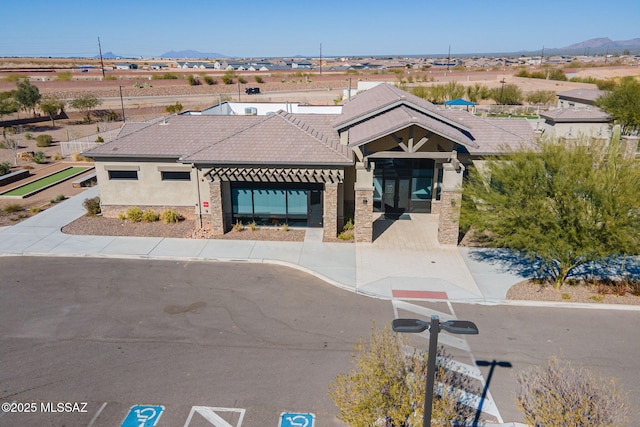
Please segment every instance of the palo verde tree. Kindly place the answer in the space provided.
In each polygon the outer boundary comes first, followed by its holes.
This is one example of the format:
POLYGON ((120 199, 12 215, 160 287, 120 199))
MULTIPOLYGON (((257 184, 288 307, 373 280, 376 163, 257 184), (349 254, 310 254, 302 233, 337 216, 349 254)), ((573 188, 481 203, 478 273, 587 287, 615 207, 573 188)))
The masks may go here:
POLYGON ((619 84, 606 94, 596 100, 596 104, 610 115, 621 126, 623 134, 636 134, 640 133, 640 82, 633 77, 628 76, 621 79, 619 84))
POLYGON ((18 111, 19 106, 15 100, 13 91, 8 91, 6 92, 0 92, 0 120, 4 115, 13 113, 18 111))
POLYGON ((35 116, 35 109, 41 99, 41 95, 38 88, 30 83, 27 79, 25 79, 18 81, 17 85, 17 89, 13 92, 13 96, 16 102, 26 111, 31 110, 35 116))
POLYGON ((91 119, 91 114, 97 106, 103 102, 92 94, 87 94, 80 97, 73 99, 70 103, 71 106, 81 111, 85 114, 85 121, 90 123, 91 119))
POLYGON ((612 257, 640 254, 640 162, 621 156, 618 152, 618 142, 615 138, 611 143, 601 146, 582 144, 569 145, 556 141, 541 141, 537 151, 522 150, 510 153, 499 159, 487 160, 484 168, 470 168, 469 178, 464 185, 461 221, 464 227, 471 226, 493 246, 511 249, 543 264, 541 276, 553 281, 557 290, 577 268, 591 262, 601 262, 612 257))
MULTIPOLYGON (((427 354, 416 350, 410 351, 404 338, 387 328, 373 329, 371 338, 367 341, 361 340, 356 346, 355 365, 349 374, 340 374, 329 386, 329 394, 339 409, 339 419, 354 427, 384 426, 389 427, 416 427, 422 425, 426 379, 427 354)), ((455 388, 463 388, 479 394, 467 381, 449 370, 450 359, 439 350, 440 361, 436 375, 436 383, 444 384, 434 396, 432 415, 432 426, 450 426, 452 421, 464 422, 473 419, 473 410, 459 401, 455 388)))
POLYGON ((52 122, 52 127, 55 127, 55 116, 64 110, 66 103, 65 101, 61 99, 54 96, 45 96, 40 100, 39 106, 42 111, 49 116, 52 122))

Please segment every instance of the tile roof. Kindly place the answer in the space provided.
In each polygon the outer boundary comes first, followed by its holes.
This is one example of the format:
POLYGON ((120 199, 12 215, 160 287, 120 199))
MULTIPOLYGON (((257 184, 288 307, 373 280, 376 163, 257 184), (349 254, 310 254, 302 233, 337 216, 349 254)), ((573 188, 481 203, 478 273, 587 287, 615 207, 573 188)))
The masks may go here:
POLYGON ((612 120, 606 112, 596 107, 589 109, 575 109, 571 108, 565 109, 561 108, 540 113, 540 116, 549 119, 554 122, 559 123, 584 122, 608 122, 612 120))
MULTIPOLYGON (((422 98, 404 91, 385 83, 383 83, 365 91, 359 93, 346 103, 344 104, 341 117, 335 122, 334 126, 339 130, 367 119, 383 112, 397 105, 405 104, 437 119, 447 121, 438 107, 422 98)), ((451 122, 450 125, 464 129, 464 125, 458 124, 451 122)))
POLYGON ((404 105, 400 105, 360 123, 353 126, 349 129, 349 146, 352 147, 362 145, 389 134, 413 125, 418 125, 432 132, 443 136, 465 146, 478 147, 473 137, 466 132, 451 126, 428 115, 404 105))
POLYGON ((199 150, 220 139, 239 131, 252 124, 258 122, 265 117, 255 116, 184 116, 178 115, 156 123, 127 123, 121 131, 117 139, 82 153, 90 157, 172 157, 177 159, 182 156, 199 150))
POLYGON ((262 116, 261 120, 239 131, 217 140, 198 151, 182 157, 181 161, 191 163, 260 165, 353 165, 353 156, 351 150, 339 142, 338 135, 330 124, 335 115, 299 115, 282 112, 273 115, 262 116))
POLYGON ((453 109, 442 111, 448 117, 464 124, 470 129, 470 133, 473 137, 477 145, 475 147, 465 146, 470 154, 481 155, 491 155, 503 153, 508 150, 515 150, 521 148, 531 148, 535 147, 536 135, 532 127, 526 119, 514 118, 482 118, 463 110, 453 109))

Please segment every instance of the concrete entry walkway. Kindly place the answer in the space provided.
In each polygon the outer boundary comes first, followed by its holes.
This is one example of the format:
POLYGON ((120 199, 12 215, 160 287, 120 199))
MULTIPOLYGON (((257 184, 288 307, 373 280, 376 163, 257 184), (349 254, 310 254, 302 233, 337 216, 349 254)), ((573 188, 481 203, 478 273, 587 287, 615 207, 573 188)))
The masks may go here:
POLYGON ((457 247, 440 245, 437 240, 438 214, 415 214, 403 214, 398 220, 388 220, 382 216, 374 222, 374 243, 357 243, 356 248, 357 275, 356 284, 358 292, 396 298, 421 298, 459 300, 480 299, 482 294, 457 247))

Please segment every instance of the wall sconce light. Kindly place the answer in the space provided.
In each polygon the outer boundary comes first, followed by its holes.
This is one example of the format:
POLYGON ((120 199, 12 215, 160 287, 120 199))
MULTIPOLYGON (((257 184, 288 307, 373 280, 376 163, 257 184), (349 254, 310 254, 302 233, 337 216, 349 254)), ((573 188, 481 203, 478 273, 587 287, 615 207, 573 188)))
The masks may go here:
POLYGON ((365 197, 362 198, 362 203, 365 205, 369 204, 368 203, 368 199, 365 197))

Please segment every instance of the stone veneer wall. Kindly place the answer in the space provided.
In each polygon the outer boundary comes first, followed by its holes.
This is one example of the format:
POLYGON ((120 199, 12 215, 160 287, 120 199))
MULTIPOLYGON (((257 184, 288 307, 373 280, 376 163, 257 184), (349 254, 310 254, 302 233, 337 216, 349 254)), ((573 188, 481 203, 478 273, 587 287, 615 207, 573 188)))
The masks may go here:
POLYGON ((323 240, 327 241, 336 239, 338 228, 338 183, 325 183, 324 185, 323 206, 323 240))
POLYGON ((355 200, 354 223, 354 232, 355 242, 365 242, 369 243, 373 241, 373 190, 355 190, 355 200), (362 203, 365 198, 367 203, 362 203))
POLYGON ((210 197, 210 219, 209 224, 213 235, 221 235, 225 233, 226 229, 226 225, 223 206, 222 186, 220 181, 209 181, 210 197))
POLYGON ((443 191, 441 194, 438 233, 438 241, 444 245, 458 245, 459 229, 459 221, 462 195, 460 192, 448 191, 443 191))
POLYGON ((144 211, 147 210, 151 210, 159 214, 167 210, 172 210, 183 216, 185 219, 192 220, 196 218, 195 212, 195 208, 191 206, 187 206, 155 205, 101 205, 102 216, 108 218, 118 218, 120 214, 126 214, 127 210, 133 207, 137 207, 144 211))

